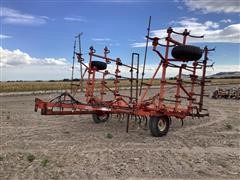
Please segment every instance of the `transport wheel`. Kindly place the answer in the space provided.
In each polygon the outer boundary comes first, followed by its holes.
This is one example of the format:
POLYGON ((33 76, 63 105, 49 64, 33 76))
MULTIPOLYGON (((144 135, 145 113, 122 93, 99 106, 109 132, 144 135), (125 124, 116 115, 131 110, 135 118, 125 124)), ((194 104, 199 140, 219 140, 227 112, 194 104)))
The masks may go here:
POLYGON ((91 64, 91 66, 96 68, 98 70, 105 70, 107 68, 107 64, 105 62, 97 61, 92 61, 91 64))
POLYGON ((151 116, 150 119, 149 124, 149 128, 151 132, 152 136, 156 137, 160 137, 166 135, 169 129, 170 123, 170 118, 166 116, 159 116, 161 117, 155 116, 151 116))
POLYGON ((104 113, 102 114, 92 114, 93 121, 98 124, 99 123, 106 122, 109 118, 109 114, 108 113, 104 113))
POLYGON ((190 45, 181 45, 174 47, 172 50, 172 56, 177 59, 181 59, 190 61, 191 60, 198 60, 202 57, 203 51, 203 50, 198 47, 190 45))

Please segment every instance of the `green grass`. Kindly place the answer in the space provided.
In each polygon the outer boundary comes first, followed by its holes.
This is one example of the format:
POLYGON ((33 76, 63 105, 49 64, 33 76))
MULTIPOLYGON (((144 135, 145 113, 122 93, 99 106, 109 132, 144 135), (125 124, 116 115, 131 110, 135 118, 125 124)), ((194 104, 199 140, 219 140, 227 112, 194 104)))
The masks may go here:
POLYGON ((27 159, 29 162, 33 162, 35 160, 35 156, 31 154, 29 154, 27 155, 27 159))
POLYGON ((113 135, 111 133, 107 133, 106 136, 106 138, 111 139, 113 138, 113 135))
POLYGON ((49 162, 49 160, 47 159, 43 159, 41 162, 41 166, 44 167, 46 167, 49 162))
POLYGON ((51 179, 56 180, 60 179, 59 178, 59 176, 55 175, 51 177, 51 179))
POLYGON ((226 125, 225 123, 225 128, 228 130, 232 130, 233 128, 233 126, 231 124, 227 123, 226 125))

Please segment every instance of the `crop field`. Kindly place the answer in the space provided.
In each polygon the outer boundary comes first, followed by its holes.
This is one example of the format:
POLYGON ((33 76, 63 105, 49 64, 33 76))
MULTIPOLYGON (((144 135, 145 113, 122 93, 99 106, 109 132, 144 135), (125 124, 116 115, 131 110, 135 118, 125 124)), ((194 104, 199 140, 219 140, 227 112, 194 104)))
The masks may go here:
MULTIPOLYGON (((157 138, 151 136, 148 128, 139 126, 134 120, 130 121, 130 131, 126 134, 126 119, 119 119, 114 115, 106 123, 96 124, 93 121, 91 115, 47 116, 40 115, 40 112, 34 112, 34 98, 38 97, 44 100, 48 100, 58 95, 57 94, 49 94, 33 95, 35 94, 23 95, 0 96, 0 179, 74 179, 166 179, 171 178, 194 179, 198 178, 205 179, 240 179, 240 143, 240 123, 239 119, 240 105, 239 100, 227 99, 212 99, 206 96, 205 101, 210 113, 209 117, 192 119, 191 117, 185 119, 183 128, 179 119, 173 118, 171 127, 167 135, 163 137, 157 138)), ((22 90, 36 90, 48 89, 49 85, 56 85, 54 87, 69 88, 69 82, 27 82, 25 83, 12 83, 12 91, 16 91, 13 87, 17 86, 22 90), (23 85, 28 84, 29 88, 23 85)), ((217 86, 222 88, 235 87, 239 86, 239 79, 233 80, 214 80, 215 85, 209 85, 205 88, 208 94, 214 91, 217 86)), ((151 93, 156 93, 158 89, 151 89, 151 93)), ((124 94, 129 90, 122 90, 124 94)), ((84 97, 83 93, 80 97, 84 97)))
MULTIPOLYGON (((13 92, 32 91, 40 91, 59 90, 66 90, 71 88, 71 83, 70 81, 64 82, 65 81, 47 82, 46 81, 40 82, 36 82, 32 81, 34 82, 0 82, 0 93, 3 92, 13 92)), ((240 78, 238 79, 210 79, 211 82, 207 83, 207 85, 219 85, 236 84, 236 85, 240 84, 240 78)), ((130 84, 128 80, 121 80, 121 81, 119 85, 121 87, 129 87, 130 84)), ((107 80, 107 84, 109 87, 113 87, 114 85, 113 80, 107 80)), ((157 79, 153 81, 153 85, 158 85, 160 80, 157 79)), ((96 87, 99 87, 100 85, 100 80, 96 81, 96 87)), ((79 84, 79 82, 74 81, 73 84, 79 84)), ((84 88, 86 85, 86 81, 84 81, 84 88)), ((146 82, 148 82, 148 80, 143 81, 146 82)), ((169 80, 170 82, 173 80, 169 80)))

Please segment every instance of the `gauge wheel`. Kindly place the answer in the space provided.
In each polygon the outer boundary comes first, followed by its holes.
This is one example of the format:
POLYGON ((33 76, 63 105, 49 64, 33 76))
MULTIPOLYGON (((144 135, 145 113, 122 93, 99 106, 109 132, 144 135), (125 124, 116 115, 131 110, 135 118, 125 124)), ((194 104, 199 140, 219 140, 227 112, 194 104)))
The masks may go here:
POLYGON ((160 137, 166 135, 168 132, 170 125, 170 118, 167 116, 151 116, 150 119, 149 124, 149 128, 152 135, 152 136, 156 137, 160 137))
POLYGON ((177 59, 181 59, 189 61, 194 60, 198 60, 202 57, 203 51, 203 50, 196 46, 188 45, 181 45, 174 47, 172 50, 172 56, 177 59))
POLYGON ((92 61, 91 63, 92 69, 94 67, 98 70, 105 70, 107 68, 107 64, 105 62, 97 61, 92 61))

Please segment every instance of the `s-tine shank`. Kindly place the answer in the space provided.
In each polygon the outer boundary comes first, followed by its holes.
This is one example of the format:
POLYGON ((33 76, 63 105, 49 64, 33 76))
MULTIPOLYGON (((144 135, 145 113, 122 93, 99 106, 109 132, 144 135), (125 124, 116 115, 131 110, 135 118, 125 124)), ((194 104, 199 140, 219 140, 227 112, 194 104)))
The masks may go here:
POLYGON ((137 53, 132 53, 132 59, 130 73, 131 71, 130 87, 130 101, 132 104, 133 94, 133 81, 135 78, 135 86, 136 90, 135 88, 136 92, 135 97, 136 103, 138 100, 139 93, 138 95, 139 86, 138 81, 139 83, 139 56, 141 56, 137 53), (136 60, 136 76, 134 79, 133 74, 133 69, 134 59, 135 59, 134 57, 138 58, 136 60))
POLYGON ((130 81, 130 104, 132 104, 133 96, 133 67, 134 55, 132 52, 131 66, 130 72, 131 76, 130 81))
POLYGON ((197 79, 196 71, 198 63, 196 62, 198 61, 193 61, 193 71, 191 79, 191 84, 192 82, 191 86, 191 90, 189 94, 190 95, 189 99, 190 97, 189 101, 189 105, 188 108, 191 109, 192 109, 193 98, 194 94, 195 86, 197 79))
POLYGON ((116 59, 116 63, 115 76, 114 85, 115 89, 114 87, 114 91, 115 101, 119 95, 119 76, 120 70, 119 69, 119 65, 121 62, 120 58, 118 58, 116 59))
POLYGON ((214 49, 208 49, 206 45, 204 48, 204 53, 203 68, 202 72, 201 87, 200 94, 199 107, 199 111, 202 111, 203 107, 203 102, 204 90, 205 84, 206 72, 208 57, 208 52, 210 51, 214 51, 214 49))
POLYGON ((104 95, 106 94, 105 91, 105 83, 106 85, 105 76, 108 74, 105 72, 102 74, 101 87, 100 93, 101 97, 101 101, 105 100, 104 99, 104 95))
POLYGON ((179 67, 179 72, 177 80, 177 88, 175 98, 176 98, 175 107, 176 112, 178 108, 178 107, 180 103, 179 104, 180 92, 182 81, 182 70, 183 66, 181 65, 180 69, 179 67))

